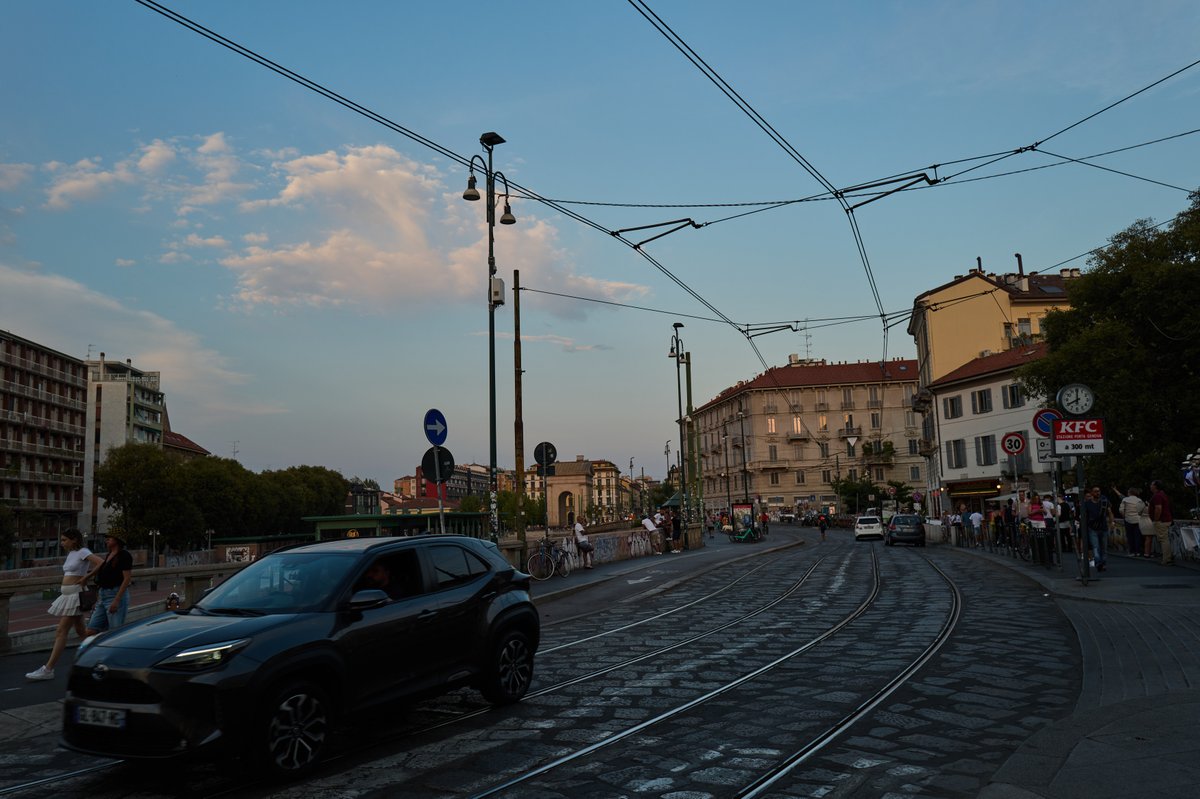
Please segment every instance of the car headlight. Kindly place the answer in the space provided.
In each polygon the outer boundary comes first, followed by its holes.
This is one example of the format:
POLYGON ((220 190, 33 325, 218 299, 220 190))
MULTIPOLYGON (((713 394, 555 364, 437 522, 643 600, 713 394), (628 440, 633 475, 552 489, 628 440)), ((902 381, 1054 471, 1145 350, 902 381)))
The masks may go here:
POLYGON ((247 645, 251 639, 246 638, 194 647, 184 650, 161 661, 156 665, 162 668, 194 671, 198 671, 222 665, 238 651, 247 645))

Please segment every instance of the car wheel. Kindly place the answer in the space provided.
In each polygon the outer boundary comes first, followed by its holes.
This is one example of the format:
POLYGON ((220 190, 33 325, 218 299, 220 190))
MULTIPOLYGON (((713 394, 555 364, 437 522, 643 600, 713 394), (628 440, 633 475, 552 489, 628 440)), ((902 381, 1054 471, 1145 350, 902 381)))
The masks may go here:
POLYGON ((273 694, 273 698, 264 708, 260 730, 260 753, 263 764, 269 773, 277 777, 292 777, 306 773, 315 767, 326 745, 331 729, 331 706, 326 694, 318 685, 308 681, 295 681, 288 684, 273 694))
POLYGON ((496 706, 520 701, 531 685, 534 659, 528 636, 520 630, 511 629, 502 633, 494 645, 484 666, 484 674, 480 689, 485 699, 496 706))

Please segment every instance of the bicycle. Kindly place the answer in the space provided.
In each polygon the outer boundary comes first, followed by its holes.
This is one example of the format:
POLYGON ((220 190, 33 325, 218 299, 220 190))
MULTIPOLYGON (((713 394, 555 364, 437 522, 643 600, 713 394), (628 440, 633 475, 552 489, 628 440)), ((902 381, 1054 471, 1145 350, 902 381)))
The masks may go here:
POLYGON ((757 528, 749 527, 739 533, 729 531, 729 538, 730 542, 758 542, 762 538, 757 528))
POLYGON ((563 577, 567 577, 571 572, 570 555, 556 542, 550 542, 549 538, 544 538, 539 542, 538 549, 529 559, 527 563, 527 572, 537 580, 545 580, 557 573, 563 577))
POLYGON ((1032 559, 1032 546, 1030 538, 1030 531, 1027 523, 1022 522, 1019 527, 1014 545, 1014 554, 1022 560, 1027 562, 1032 559))

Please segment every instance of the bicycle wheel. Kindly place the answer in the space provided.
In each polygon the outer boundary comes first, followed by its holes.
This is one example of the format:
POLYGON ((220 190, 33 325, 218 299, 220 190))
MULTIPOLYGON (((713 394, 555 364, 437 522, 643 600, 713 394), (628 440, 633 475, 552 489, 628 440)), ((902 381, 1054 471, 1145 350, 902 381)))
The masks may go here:
POLYGON ((1086 586, 1090 578, 1090 563, 1087 554, 1077 554, 1077 561, 1079 577, 1082 586, 1086 586))
POLYGON ((1022 535, 1018 541, 1017 552, 1022 561, 1029 561, 1032 557, 1032 553, 1030 540, 1028 536, 1022 535))
POLYGON ((560 576, 564 578, 569 576, 572 570, 572 556, 568 553, 562 551, 557 558, 555 566, 555 572, 560 576))
POLYGON ((552 559, 545 553, 541 552, 537 552, 529 558, 527 566, 527 572, 533 577, 538 580, 545 580, 554 574, 554 564, 552 559))

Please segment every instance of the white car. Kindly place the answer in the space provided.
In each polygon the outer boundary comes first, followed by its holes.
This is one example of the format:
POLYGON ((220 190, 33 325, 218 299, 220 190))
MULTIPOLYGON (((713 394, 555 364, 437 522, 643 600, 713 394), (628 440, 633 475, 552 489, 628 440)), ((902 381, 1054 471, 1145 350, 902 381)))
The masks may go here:
POLYGON ((861 516, 856 519, 854 527, 854 535, 856 540, 875 538, 880 540, 884 540, 884 529, 881 520, 878 516, 861 516))

